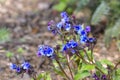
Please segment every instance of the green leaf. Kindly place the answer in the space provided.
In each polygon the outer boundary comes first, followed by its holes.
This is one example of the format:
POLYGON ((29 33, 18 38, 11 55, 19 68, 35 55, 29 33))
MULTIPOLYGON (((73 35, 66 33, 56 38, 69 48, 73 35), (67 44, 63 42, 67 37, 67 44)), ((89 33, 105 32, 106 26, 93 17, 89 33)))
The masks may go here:
POLYGON ((74 80, 79 80, 84 78, 90 76, 90 73, 87 71, 82 71, 78 72, 74 77, 74 80))
POLYGON ((80 10, 89 3, 90 0, 80 0, 77 2, 77 6, 76 10, 79 11, 80 10))
POLYGON ((13 53, 9 52, 7 52, 6 54, 6 58, 7 57, 9 58, 13 56, 13 53))
POLYGON ((68 4, 64 2, 60 2, 60 3, 55 5, 54 7, 53 5, 53 9, 54 9, 61 12, 61 11, 65 10, 65 9, 67 5, 68 4))
POLYGON ((109 47, 109 46, 111 39, 112 32, 112 28, 107 28, 109 29, 106 29, 104 37, 105 46, 108 47, 109 47))
POLYGON ((46 73, 46 79, 44 80, 51 80, 51 77, 49 73, 46 73))
POLYGON ((44 73, 40 73, 37 78, 37 80, 51 80, 51 77, 49 73, 47 72, 42 72, 44 73))
POLYGON ((103 73, 107 75, 108 74, 108 70, 102 66, 101 62, 100 61, 96 61, 96 66, 103 72, 105 72, 103 73))
POLYGON ((101 3, 97 8, 93 14, 91 21, 91 24, 95 25, 100 21, 103 16, 103 15, 107 15, 109 10, 109 7, 107 3, 103 1, 101 3))
POLYGON ((120 19, 118 19, 112 29, 112 35, 110 36, 115 37, 118 39, 120 36, 120 19))
POLYGON ((54 60, 53 59, 53 64, 55 68, 59 66, 57 62, 54 60))
POLYGON ((20 48, 17 49, 17 52, 20 53, 24 53, 26 51, 24 49, 20 47, 20 48))
POLYGON ((5 43, 5 42, 10 40, 10 31, 9 33, 8 29, 4 28, 0 28, 0 43, 5 43))
POLYGON ((64 2, 65 3, 69 2, 69 0, 60 0, 60 2, 64 2))
POLYGON ((113 72, 113 77, 112 75, 113 80, 119 80, 120 78, 120 69, 117 69, 117 70, 113 72))
POLYGON ((120 68, 119 68, 116 70, 118 75, 120 76, 120 68))
MULTIPOLYGON (((119 27, 120 23, 120 19, 118 19, 113 27, 109 28, 105 31, 104 41, 106 46, 108 47, 113 37, 117 39, 118 40, 119 40, 120 36, 120 25, 119 27)), ((117 45, 119 49, 119 44, 117 44, 117 45)), ((119 43, 118 41, 116 42, 119 43)))
POLYGON ((109 65, 110 66, 114 66, 114 64, 110 61, 106 59, 102 59, 100 62, 103 64, 109 65))
POLYGON ((81 70, 91 70, 95 69, 95 65, 85 64, 83 64, 81 70))

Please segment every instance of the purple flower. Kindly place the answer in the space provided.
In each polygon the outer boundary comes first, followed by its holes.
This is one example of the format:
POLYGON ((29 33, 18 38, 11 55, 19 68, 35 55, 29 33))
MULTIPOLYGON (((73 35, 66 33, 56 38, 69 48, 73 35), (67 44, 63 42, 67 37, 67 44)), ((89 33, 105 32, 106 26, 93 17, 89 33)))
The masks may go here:
POLYGON ((52 20, 48 22, 48 26, 52 26, 50 25, 54 24, 54 21, 52 20))
POLYGON ((15 70, 17 67, 17 65, 12 63, 10 65, 10 69, 13 70, 15 70))
POLYGON ((29 62, 25 62, 21 65, 22 67, 22 68, 26 70, 30 69, 31 66, 29 62))
POLYGON ((51 32, 55 35, 57 34, 57 30, 55 29, 54 28, 51 32))
POLYGON ((48 57, 53 56, 54 52, 54 49, 52 47, 45 45, 41 45, 38 47, 38 51, 37 55, 47 56, 48 57))
POLYGON ((106 75, 102 75, 101 78, 101 80, 107 80, 107 79, 106 75))
POLYGON ((48 21, 48 30, 52 30, 52 24, 54 24, 54 21, 52 19, 49 23, 48 21))
POLYGON ((74 55, 76 51, 73 49, 71 51, 74 55))
POLYGON ((86 32, 90 32, 91 30, 90 26, 86 26, 85 30, 86 32))
POLYGON ((94 73, 92 77, 96 80, 100 80, 98 76, 94 73))
POLYGON ((48 29, 49 31, 52 30, 51 26, 48 26, 48 29))

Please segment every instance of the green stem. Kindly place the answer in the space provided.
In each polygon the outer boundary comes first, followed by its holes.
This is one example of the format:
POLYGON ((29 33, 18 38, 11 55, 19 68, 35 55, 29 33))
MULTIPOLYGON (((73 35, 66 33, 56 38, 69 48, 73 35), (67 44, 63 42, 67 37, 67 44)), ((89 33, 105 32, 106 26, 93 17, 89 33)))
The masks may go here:
POLYGON ((96 69, 102 73, 103 74, 105 74, 103 71, 94 64, 96 69))
POLYGON ((104 74, 104 72, 100 69, 98 68, 96 64, 92 61, 92 64, 86 61, 82 56, 83 55, 75 54, 80 58, 87 64, 93 65, 91 64, 95 65, 95 68, 99 71, 104 74))
POLYGON ((82 58, 82 62, 83 61, 87 64, 91 64, 89 63, 82 57, 83 56, 76 53, 76 54, 81 60, 82 58))
POLYGON ((91 46, 91 60, 93 63, 93 50, 94 44, 92 47, 92 43, 91 46))
POLYGON ((85 53, 89 61, 92 61, 89 56, 87 52, 85 51, 87 50, 83 50, 85 53))
POLYGON ((66 73, 65 72, 60 63, 57 59, 55 59, 59 66, 62 71, 68 80, 70 80, 70 79, 66 73))
POLYGON ((120 64, 120 61, 115 65, 114 70, 116 70, 118 65, 120 64))

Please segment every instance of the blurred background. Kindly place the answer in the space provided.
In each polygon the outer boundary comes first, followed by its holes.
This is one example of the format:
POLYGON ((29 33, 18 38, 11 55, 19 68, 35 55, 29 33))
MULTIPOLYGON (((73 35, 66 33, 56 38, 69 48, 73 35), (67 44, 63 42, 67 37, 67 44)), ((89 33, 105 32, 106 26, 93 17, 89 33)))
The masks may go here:
MULTIPOLYGON (((106 58, 111 61, 115 63, 120 57, 120 0, 0 0, 0 76, 0 80, 26 80, 30 80, 29 76, 25 75, 22 79, 21 78, 10 71, 9 66, 10 62, 16 63, 16 62, 20 63, 24 61, 25 60, 29 61, 36 69, 39 73, 46 70, 50 69, 51 65, 49 60, 45 58, 40 58, 36 57, 36 54, 38 45, 44 43, 53 46, 57 45, 55 41, 59 39, 57 36, 55 37, 50 33, 47 30, 47 23, 51 20, 55 20, 57 23, 60 19, 60 12, 65 11, 67 11, 69 15, 75 15, 78 22, 82 24, 90 25, 92 29, 92 33, 97 39, 97 43, 95 47, 94 52, 95 58, 99 59, 103 59, 106 58)), ((55 80, 59 80, 59 76, 56 76, 55 80)))

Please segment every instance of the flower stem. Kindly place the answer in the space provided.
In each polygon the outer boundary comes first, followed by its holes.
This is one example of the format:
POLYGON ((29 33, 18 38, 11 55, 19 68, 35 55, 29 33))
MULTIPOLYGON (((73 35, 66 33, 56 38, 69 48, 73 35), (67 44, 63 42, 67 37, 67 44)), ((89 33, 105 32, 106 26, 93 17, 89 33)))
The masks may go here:
POLYGON ((89 61, 92 61, 92 58, 91 60, 87 52, 85 52, 87 51, 83 49, 83 50, 87 57, 89 61))
POLYGON ((72 80, 74 80, 74 79, 71 68, 69 64, 69 55, 66 54, 67 62, 68 67, 72 78, 72 80))
POLYGON ((87 63, 85 64, 89 64, 93 65, 91 64, 95 65, 95 68, 103 74, 105 73, 99 68, 98 67, 93 61, 92 59, 92 63, 87 62, 82 56, 83 55, 77 54, 76 55, 83 60, 83 62, 87 63))
POLYGON ((57 59, 55 59, 59 66, 62 71, 68 80, 70 80, 70 79, 66 73, 65 72, 60 63, 57 59))

